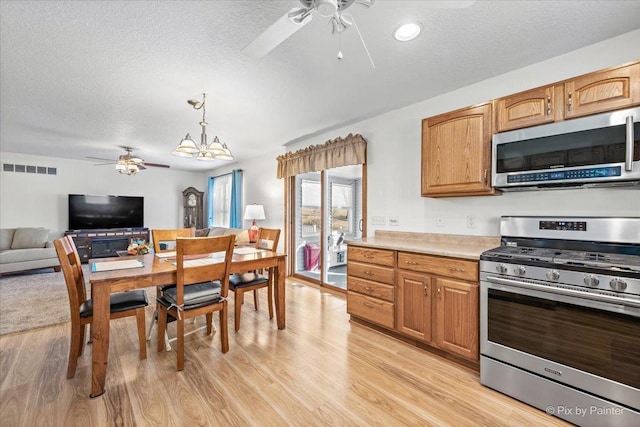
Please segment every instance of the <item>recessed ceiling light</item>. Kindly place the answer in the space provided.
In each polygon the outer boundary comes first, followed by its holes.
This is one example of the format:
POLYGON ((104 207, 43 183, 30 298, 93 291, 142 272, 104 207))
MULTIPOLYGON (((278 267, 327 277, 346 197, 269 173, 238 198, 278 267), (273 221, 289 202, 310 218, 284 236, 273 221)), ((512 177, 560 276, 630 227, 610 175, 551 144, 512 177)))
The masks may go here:
POLYGON ((401 41, 409 41, 414 39, 420 34, 421 30, 421 26, 416 23, 409 23, 401 25, 395 30, 393 35, 396 40, 401 41))

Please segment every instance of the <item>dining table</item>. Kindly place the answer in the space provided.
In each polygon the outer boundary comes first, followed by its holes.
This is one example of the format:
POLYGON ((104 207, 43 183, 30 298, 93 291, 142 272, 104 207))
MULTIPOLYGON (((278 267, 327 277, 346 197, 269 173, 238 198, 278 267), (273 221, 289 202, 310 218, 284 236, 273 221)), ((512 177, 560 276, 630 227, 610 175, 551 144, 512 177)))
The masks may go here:
MULTIPOLYGON (((91 287, 91 296, 93 303, 93 319, 91 331, 92 353, 91 397, 97 397, 105 393, 105 386, 109 349, 110 325, 110 294, 136 289, 173 284, 177 281, 176 268, 175 263, 160 255, 146 254, 126 257, 96 258, 89 260, 90 268, 89 280, 91 287), (121 268, 123 259, 130 260, 138 260, 138 265, 134 268, 121 268), (113 263, 114 269, 110 269, 109 262, 113 263)), ((285 265, 286 255, 272 251, 238 246, 234 251, 229 274, 265 269, 275 278, 274 293, 277 326, 280 330, 285 328, 285 265)))

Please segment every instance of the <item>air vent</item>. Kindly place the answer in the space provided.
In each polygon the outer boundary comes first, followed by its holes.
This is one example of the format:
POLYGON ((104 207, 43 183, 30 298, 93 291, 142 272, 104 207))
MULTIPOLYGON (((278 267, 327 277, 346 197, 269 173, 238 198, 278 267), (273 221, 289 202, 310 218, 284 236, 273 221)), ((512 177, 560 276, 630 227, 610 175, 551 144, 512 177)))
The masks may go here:
POLYGON ((57 175, 57 168, 41 166, 23 165, 3 163, 3 171, 6 172, 31 173, 36 174, 57 175))

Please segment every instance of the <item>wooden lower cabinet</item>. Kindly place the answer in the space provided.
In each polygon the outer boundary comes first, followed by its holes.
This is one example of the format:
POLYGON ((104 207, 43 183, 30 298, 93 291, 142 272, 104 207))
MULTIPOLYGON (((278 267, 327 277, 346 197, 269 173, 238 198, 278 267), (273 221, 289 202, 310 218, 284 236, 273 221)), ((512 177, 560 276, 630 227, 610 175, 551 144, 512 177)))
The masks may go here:
POLYGON ((347 312, 355 317, 380 326, 404 336, 473 362, 478 362, 479 321, 478 261, 399 251, 367 249, 350 245, 347 266, 347 312))
POLYGON ((431 285, 432 281, 431 277, 427 275, 399 270, 397 276, 397 331, 405 335, 427 342, 431 342, 432 338, 432 289, 431 285))
POLYGON ((380 325, 390 329, 394 329, 395 306, 393 303, 364 295, 359 294, 348 290, 347 295, 347 312, 363 319, 380 325))
POLYGON ((479 305, 479 297, 478 284, 443 278, 435 278, 435 310, 436 314, 435 329, 436 344, 439 348, 464 357, 471 360, 478 360, 479 315, 478 311, 479 305))

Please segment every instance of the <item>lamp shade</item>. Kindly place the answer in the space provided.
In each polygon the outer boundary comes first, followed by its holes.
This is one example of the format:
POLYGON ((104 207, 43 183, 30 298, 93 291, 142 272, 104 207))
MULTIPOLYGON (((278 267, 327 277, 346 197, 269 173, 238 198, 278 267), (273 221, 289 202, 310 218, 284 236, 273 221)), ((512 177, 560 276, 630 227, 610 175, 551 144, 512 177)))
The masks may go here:
POLYGON ((246 205, 244 215, 244 220, 262 220, 266 219, 264 211, 263 205, 251 204, 253 205, 246 205))

